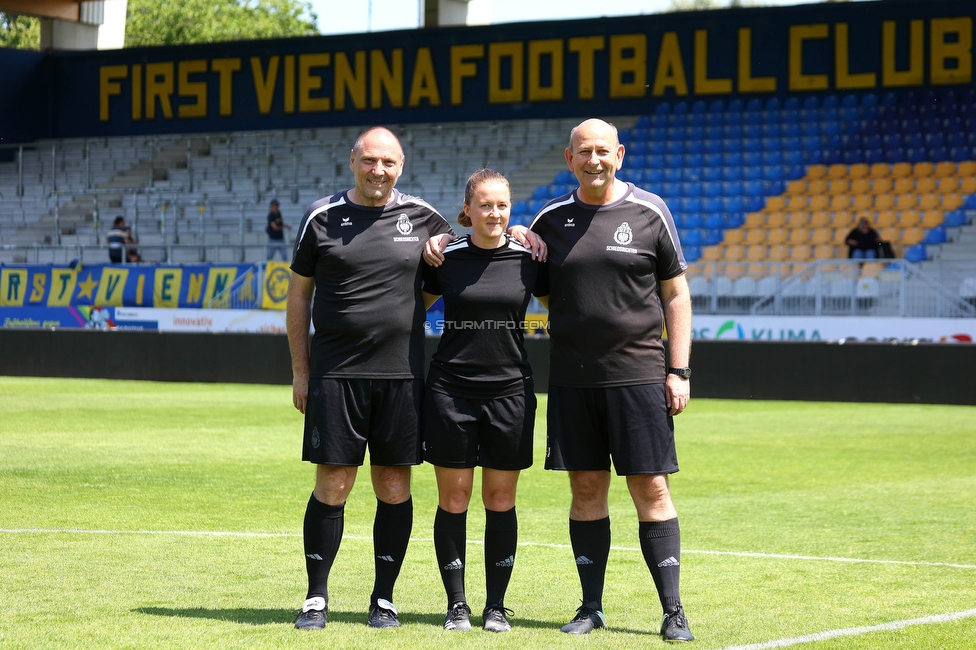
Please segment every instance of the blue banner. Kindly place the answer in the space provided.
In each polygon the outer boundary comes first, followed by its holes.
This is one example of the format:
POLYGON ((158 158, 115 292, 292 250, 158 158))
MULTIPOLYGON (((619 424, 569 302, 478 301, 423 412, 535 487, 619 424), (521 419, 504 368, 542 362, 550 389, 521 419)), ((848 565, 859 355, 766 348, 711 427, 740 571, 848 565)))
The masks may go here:
POLYGON ((218 308, 230 306, 230 288, 234 285, 234 306, 240 308, 258 308, 261 297, 255 266, 243 264, 217 265, 139 266, 102 264, 78 266, 40 265, 0 266, 0 307, 76 307, 85 306, 183 308, 218 308))

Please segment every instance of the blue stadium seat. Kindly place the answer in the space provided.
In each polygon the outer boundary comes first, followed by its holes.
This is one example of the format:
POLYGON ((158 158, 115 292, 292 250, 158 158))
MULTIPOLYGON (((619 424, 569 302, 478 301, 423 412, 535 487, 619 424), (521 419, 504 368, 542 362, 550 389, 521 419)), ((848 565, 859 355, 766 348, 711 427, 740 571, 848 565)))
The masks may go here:
POLYGON ((706 103, 702 100, 696 100, 691 106, 691 113, 696 114, 704 113, 707 111, 707 107, 706 103))
POLYGON ((650 154, 645 157, 647 167, 654 168, 663 169, 665 166, 665 157, 660 154, 650 154))
POLYGON ((683 154, 685 150, 685 141, 682 139, 668 139, 666 142, 666 152, 670 154, 683 154))
POLYGON ((766 152, 775 151, 782 151, 783 147, 783 139, 779 137, 765 137, 760 140, 760 149, 766 152))
POLYGON ((906 160, 906 153, 904 148, 897 147, 895 148, 889 148, 885 150, 885 161, 891 163, 902 162, 906 160))
MULTIPOLYGON (((688 183, 694 183, 698 184, 702 179, 702 171, 704 167, 703 163, 700 163, 692 167, 686 166, 682 171, 682 180, 688 183)), ((700 189, 694 194, 696 195, 700 195, 700 189)))
POLYGON ((945 213, 943 225, 947 227, 959 227, 967 224, 967 218, 964 211, 960 209, 958 209, 945 213))
POLYGON ((723 154, 722 159, 722 164, 726 166, 743 166, 743 153, 736 151, 734 152, 730 152, 723 154))
POLYGON ((917 245, 909 247, 904 254, 905 259, 910 262, 921 262, 927 260, 927 252, 924 244, 917 244, 917 245))
POLYGON ((767 196, 775 196, 784 193, 786 189, 786 187, 784 179, 769 179, 767 186, 767 196))
POLYGON ((766 100, 764 106, 764 111, 780 111, 782 108, 782 103, 779 97, 771 97, 766 100))
POLYGON ((976 210, 976 193, 971 195, 967 196, 962 207, 967 210, 976 210))
POLYGON ((661 155, 666 154, 667 144, 667 140, 665 137, 660 139, 655 139, 648 143, 647 151, 642 153, 648 154, 661 155))
POLYGON ((548 186, 538 186, 533 192, 531 196, 532 199, 549 199, 548 186))
POLYGON ((670 121, 670 116, 667 114, 658 114, 654 113, 656 114, 651 115, 651 122, 650 127, 652 128, 665 127, 669 125, 670 121))
POLYGON ((664 170, 664 180, 669 183, 679 182, 683 180, 682 169, 683 168, 679 166, 675 167, 666 167, 664 170))
POLYGON ((725 181, 735 181, 742 180, 743 174, 743 170, 741 166, 726 166, 722 168, 722 179, 725 181))
POLYGON ((643 128, 650 126, 651 120, 650 116, 642 115, 636 120, 635 125, 636 127, 643 128))
POLYGON ((750 166, 745 168, 743 178, 746 181, 755 181, 764 179, 763 170, 762 166, 750 166))
POLYGON ((949 159, 949 154, 947 148, 943 146, 933 147, 929 148, 928 158, 932 163, 937 163, 945 161, 949 159))
POLYGON ((838 149, 829 149, 825 152, 824 159, 824 164, 829 165, 842 164, 844 161, 844 152, 838 149))
POLYGON ((796 180, 804 177, 806 173, 806 169, 804 165, 797 164, 795 165, 789 165, 785 166, 784 177, 785 180, 796 180))
POLYGON ((655 108, 655 114, 660 115, 666 115, 671 113, 671 105, 667 102, 660 102, 655 108))
POLYGON ((799 110, 801 107, 801 101, 796 95, 792 95, 787 97, 783 104, 783 109, 788 111, 793 110, 799 110))
POLYGON ((727 213, 724 218, 724 229, 733 229, 742 227, 745 222, 745 215, 741 212, 734 212, 730 213, 727 213))
POLYGON ((701 257, 701 250, 699 246, 688 246, 687 248, 683 248, 683 251, 686 262, 692 263, 698 261, 701 257))
POLYGON ((962 162, 970 159, 970 150, 968 146, 964 147, 954 147, 949 150, 949 160, 956 162, 962 162))
POLYGON ((840 103, 839 98, 835 95, 831 94, 824 97, 821 104, 821 108, 827 109, 831 109, 839 107, 840 103))
POLYGON ((700 141, 704 139, 705 129, 703 126, 690 126, 686 129, 685 138, 688 142, 695 141, 700 141))
POLYGON ((726 197, 739 196, 743 195, 743 184, 739 181, 730 181, 723 184, 722 192, 722 196, 726 197))
POLYGON ((743 126, 743 134, 745 138, 750 139, 760 139, 763 135, 763 128, 762 124, 748 124, 743 126))
POLYGON ((684 161, 684 167, 687 168, 689 167, 698 168, 702 167, 704 163, 704 155, 700 152, 690 152, 685 154, 684 161))
POLYGON ((858 146, 857 148, 845 149, 843 152, 843 162, 848 165, 859 164, 865 162, 864 157, 864 150, 858 146))
POLYGON ((891 106, 895 105, 898 101, 895 93, 889 91, 882 96, 880 104, 883 106, 891 106))
POLYGON ((652 166, 645 167, 644 180, 649 183, 658 184, 664 181, 664 168, 659 166, 656 167, 652 166))
POLYGON ((766 200, 765 196, 761 195, 754 195, 747 198, 745 205, 745 211, 750 212, 755 212, 763 210, 765 208, 766 200))
POLYGON ((707 229, 721 229, 724 227, 723 212, 714 212, 708 213, 704 220, 704 227, 707 229))
POLYGON ((721 243, 724 239, 724 231, 720 228, 718 229, 711 229, 707 230, 702 242, 704 246, 716 245, 721 243))
POLYGON ((677 168, 682 167, 684 162, 684 158, 682 154, 676 154, 672 153, 664 156, 664 164, 665 168, 677 168))
POLYGON ((860 103, 861 107, 875 107, 879 104, 879 100, 877 94, 872 92, 868 92, 861 96, 861 100, 860 103))
POLYGON ((819 137, 821 133, 821 126, 819 122, 811 122, 813 121, 803 123, 802 128, 802 135, 805 137, 819 137))
POLYGON ((719 212, 723 210, 723 202, 721 196, 711 196, 705 198, 702 203, 702 209, 706 212, 719 212))
POLYGON ((764 173, 764 177, 768 180, 783 180, 785 177, 785 169, 779 165, 772 165, 763 167, 764 173))
POLYGON ((723 113, 725 110, 725 104, 723 100, 719 99, 716 99, 711 101, 708 107, 708 112, 713 113, 723 113))
POLYGON ((882 139, 880 135, 876 133, 872 134, 867 134, 862 136, 861 146, 866 149, 880 149, 882 146, 882 139))
POLYGON ((802 126, 798 123, 788 123, 783 125, 781 133, 783 137, 788 138, 794 137, 798 137, 802 135, 802 126))
POLYGON ((821 123, 821 133, 828 136, 841 134, 842 130, 842 126, 840 122, 836 121, 825 121, 821 123))
POLYGON ((809 165, 818 165, 824 163, 824 157, 822 149, 815 149, 805 152, 806 163, 809 165))
POLYGON ((690 229, 697 229, 702 227, 703 223, 703 216, 698 212, 687 212, 683 218, 683 227, 690 229))
POLYGON ((743 145, 743 141, 739 139, 727 139, 722 141, 723 143, 723 152, 728 153, 734 152, 738 152, 742 151, 743 145))
POLYGON ((743 113, 739 112, 726 112, 725 115, 725 125, 739 125, 743 124, 744 120, 743 113))
POLYGON ((936 245, 945 243, 948 239, 946 229, 943 224, 927 231, 922 243, 926 245, 936 245))
POLYGON ((812 110, 819 109, 820 105, 819 97, 815 95, 811 95, 803 98, 802 108, 806 110, 812 110))
POLYGON ((740 193, 739 195, 727 196, 723 201, 723 211, 728 213, 735 212, 742 212, 745 208, 745 203, 740 193))
POLYGON ((805 162, 803 150, 799 148, 789 148, 783 154, 783 162, 788 165, 801 165, 805 162))
POLYGON ((928 159, 928 151, 923 148, 907 148, 905 151, 905 159, 912 164, 925 161, 928 159))
POLYGON ((745 152, 743 155, 743 164, 748 167, 758 166, 763 164, 763 154, 758 147, 754 150, 745 152))
POLYGON ((870 165, 886 161, 885 159, 884 151, 880 148, 869 148, 864 151, 864 162, 870 165))
POLYGON ((716 182, 721 181, 723 170, 721 165, 717 165, 715 166, 709 166, 704 168, 702 178, 703 182, 716 182))
POLYGON ((702 208, 702 199, 698 196, 687 196, 684 200, 684 210, 688 212, 700 212, 702 208))
POLYGON ((853 94, 849 93, 844 95, 841 101, 841 106, 845 108, 849 108, 853 107, 856 108, 859 104, 858 97, 853 94))
POLYGON ((762 155, 762 165, 779 165, 783 164, 783 155, 781 151, 775 150, 766 150, 762 155))
POLYGON ((534 214, 538 212, 545 204, 547 200, 541 199, 530 199, 526 202, 530 213, 534 214))

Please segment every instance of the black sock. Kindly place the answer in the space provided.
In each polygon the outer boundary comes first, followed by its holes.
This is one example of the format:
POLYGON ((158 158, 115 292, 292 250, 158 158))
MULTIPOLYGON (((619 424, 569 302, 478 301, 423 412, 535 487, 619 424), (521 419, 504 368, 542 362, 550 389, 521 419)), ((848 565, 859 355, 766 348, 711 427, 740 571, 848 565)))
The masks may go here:
POLYGON ((639 522, 640 543, 643 555, 654 581, 664 612, 673 612, 681 606, 679 589, 680 567, 680 531, 677 517, 663 522, 639 522))
POLYGON ((390 504, 377 500, 377 507, 374 520, 373 533, 375 573, 374 586, 370 602, 374 603, 379 599, 384 599, 393 603, 393 590, 402 566, 412 530, 413 516, 412 497, 400 504, 390 504))
POLYGON ((584 605, 602 611, 602 597, 611 541, 610 517, 594 521, 580 521, 570 519, 569 525, 571 542, 582 589, 582 598, 584 605))
POLYGON ((464 577, 464 570, 466 558, 466 513, 452 514, 438 507, 435 516, 433 537, 436 556, 440 573, 448 599, 448 607, 458 602, 465 602, 464 577))
POLYGON ((513 570, 517 547, 518 527, 516 512, 514 507, 504 513, 486 509, 485 538, 484 545, 487 595, 486 604, 490 605, 495 604, 502 605, 513 570))
POLYGON ((306 598, 323 597, 328 605, 328 577, 341 542, 344 525, 344 505, 332 506, 321 503, 312 495, 308 502, 304 519, 303 532, 306 569, 308 577, 308 590, 306 598))

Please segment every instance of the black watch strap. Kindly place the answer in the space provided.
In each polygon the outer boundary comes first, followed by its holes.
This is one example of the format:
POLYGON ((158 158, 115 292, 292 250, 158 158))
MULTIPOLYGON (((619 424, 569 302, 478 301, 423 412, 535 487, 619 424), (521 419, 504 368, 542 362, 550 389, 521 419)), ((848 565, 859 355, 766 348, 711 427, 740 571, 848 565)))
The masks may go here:
POLYGON ((673 374, 683 378, 684 379, 690 379, 691 375, 691 369, 688 367, 668 367, 668 374, 673 374))

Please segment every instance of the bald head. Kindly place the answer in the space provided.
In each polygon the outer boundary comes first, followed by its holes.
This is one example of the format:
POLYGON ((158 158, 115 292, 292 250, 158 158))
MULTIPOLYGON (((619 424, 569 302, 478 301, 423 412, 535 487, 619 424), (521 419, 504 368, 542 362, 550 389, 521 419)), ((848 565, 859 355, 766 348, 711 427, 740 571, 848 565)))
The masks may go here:
POLYGON ((394 187, 403 170, 404 156, 400 142, 394 133, 383 127, 373 127, 363 132, 356 141, 350 155, 350 168, 354 174, 356 182, 349 194, 349 199, 356 204, 372 207, 378 207, 386 204, 390 201, 394 187))
POLYGON ((355 142, 351 153, 353 157, 359 155, 362 151, 367 142, 372 145, 388 150, 395 149, 403 157, 403 152, 401 144, 399 140, 395 134, 387 128, 380 126, 372 127, 361 133, 355 142))
POLYGON ((615 147, 619 144, 618 134, 615 126, 608 122, 597 118, 591 118, 582 122, 571 130, 569 142, 569 149, 574 150, 582 137, 593 136, 610 143, 615 147))
POLYGON ((579 183, 577 198, 587 204, 604 205, 620 198, 627 189, 627 184, 616 180, 615 175, 622 165, 624 154, 624 148, 619 142, 617 131, 613 125, 601 119, 588 119, 578 125, 571 131, 569 145, 565 151, 565 158, 569 168, 575 175, 579 183))

